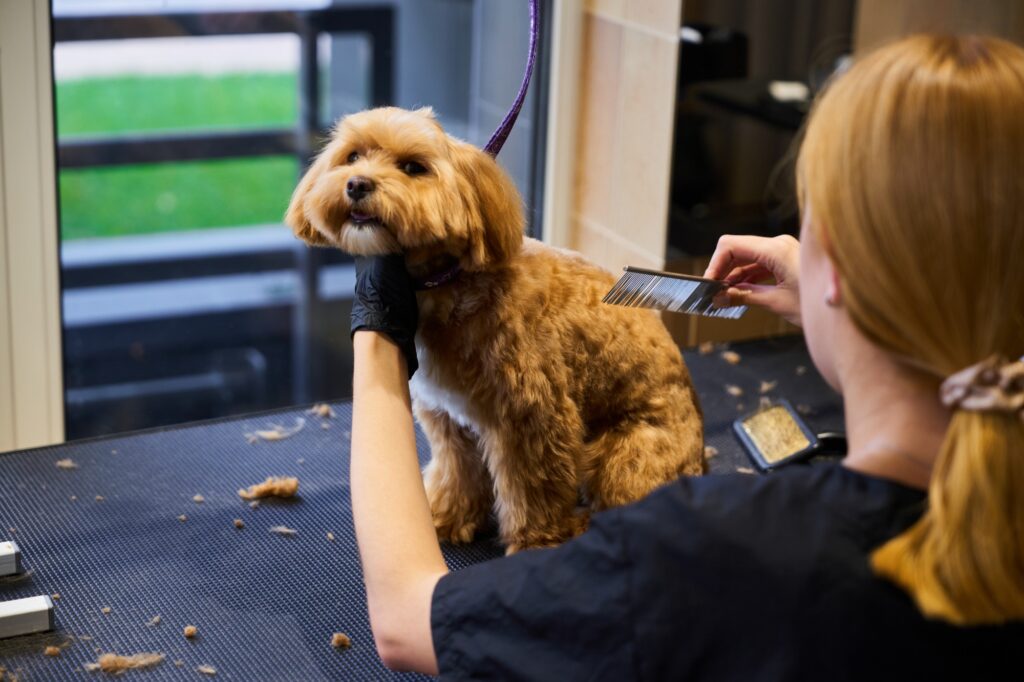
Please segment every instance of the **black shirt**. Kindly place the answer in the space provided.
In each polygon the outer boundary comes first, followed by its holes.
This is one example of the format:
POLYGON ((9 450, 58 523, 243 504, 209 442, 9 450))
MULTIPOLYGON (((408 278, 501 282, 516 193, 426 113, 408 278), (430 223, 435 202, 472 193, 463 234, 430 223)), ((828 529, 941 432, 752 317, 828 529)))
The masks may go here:
POLYGON ((926 493, 830 464, 818 464, 760 476, 737 474, 683 479, 662 488, 637 504, 596 515, 587 533, 556 549, 530 551, 466 568, 443 577, 434 591, 431 616, 434 644, 443 679, 457 680, 981 680, 1024 679, 1024 622, 1002 627, 960 628, 925 619, 905 592, 872 574, 868 561, 872 550, 909 527, 925 511, 926 493))

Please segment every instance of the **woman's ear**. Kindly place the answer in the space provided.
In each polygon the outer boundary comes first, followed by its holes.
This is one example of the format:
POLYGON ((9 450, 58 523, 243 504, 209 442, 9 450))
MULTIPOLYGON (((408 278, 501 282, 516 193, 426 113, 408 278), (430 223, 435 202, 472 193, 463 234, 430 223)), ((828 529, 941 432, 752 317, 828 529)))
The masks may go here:
POLYGON ((509 176, 490 155, 467 143, 453 140, 451 146, 453 164, 464 182, 463 186, 468 186, 469 196, 464 197, 469 209, 467 214, 473 224, 467 225, 469 246, 463 267, 472 270, 507 261, 521 250, 525 220, 520 197, 516 187, 509 176), (478 215, 480 220, 471 220, 478 215))
POLYGON ((320 177, 329 167, 330 145, 321 152, 302 178, 293 193, 284 218, 286 224, 290 226, 297 237, 314 246, 331 246, 330 242, 317 230, 313 226, 307 216, 307 196, 320 177))
POLYGON ((828 265, 829 271, 829 278, 825 298, 826 303, 831 307, 839 307, 843 304, 842 295, 842 289, 840 276, 837 270, 830 261, 828 265))

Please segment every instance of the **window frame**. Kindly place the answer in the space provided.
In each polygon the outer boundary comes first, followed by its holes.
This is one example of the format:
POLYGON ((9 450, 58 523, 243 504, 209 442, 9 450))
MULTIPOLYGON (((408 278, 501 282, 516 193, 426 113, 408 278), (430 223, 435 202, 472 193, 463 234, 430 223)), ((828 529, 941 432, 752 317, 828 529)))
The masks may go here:
POLYGON ((0 2, 0 450, 41 446, 64 441, 64 403, 58 245, 50 9, 47 0, 0 2))
MULTIPOLYGON (((52 53, 52 11, 48 0, 0 3, 0 452, 61 443, 65 438, 60 259, 52 53)), ((571 240, 572 190, 575 162, 576 120, 583 12, 582 4, 555 2, 551 4, 549 38, 543 48, 550 67, 537 107, 548 107, 542 157, 536 163, 544 169, 534 190, 543 197, 539 235, 544 242, 567 247, 571 240)))

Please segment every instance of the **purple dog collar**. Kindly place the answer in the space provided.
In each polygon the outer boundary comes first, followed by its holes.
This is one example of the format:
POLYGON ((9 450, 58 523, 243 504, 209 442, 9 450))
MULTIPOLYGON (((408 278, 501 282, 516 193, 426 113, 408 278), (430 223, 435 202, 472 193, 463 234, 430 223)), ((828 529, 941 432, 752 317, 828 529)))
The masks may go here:
POLYGON ((423 279, 418 279, 414 281, 414 288, 419 291, 433 289, 448 283, 455 279, 461 271, 461 266, 457 263, 451 267, 438 273, 429 276, 423 279))
POLYGON ((493 157, 497 156, 511 131, 523 105, 534 67, 536 59, 539 28, 539 19, 538 0, 530 0, 530 44, 527 62, 520 88, 512 106, 485 146, 484 151, 493 157))

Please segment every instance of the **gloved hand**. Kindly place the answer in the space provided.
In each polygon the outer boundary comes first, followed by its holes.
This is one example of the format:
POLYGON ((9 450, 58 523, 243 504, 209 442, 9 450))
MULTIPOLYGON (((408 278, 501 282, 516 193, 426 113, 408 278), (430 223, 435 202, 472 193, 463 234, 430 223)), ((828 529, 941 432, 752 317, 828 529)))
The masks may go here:
POLYGON ((361 329, 381 332, 389 337, 399 348, 405 357, 410 379, 418 367, 414 339, 418 323, 418 307, 412 280, 406 269, 403 256, 397 254, 355 258, 356 271, 355 297, 351 314, 351 334, 361 329))

